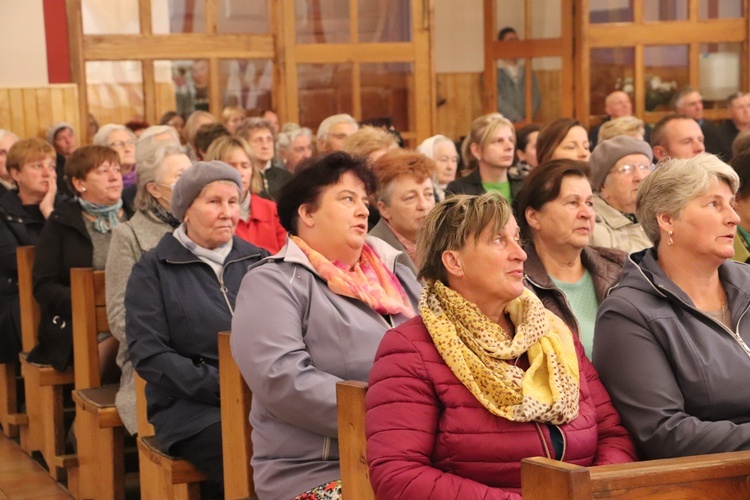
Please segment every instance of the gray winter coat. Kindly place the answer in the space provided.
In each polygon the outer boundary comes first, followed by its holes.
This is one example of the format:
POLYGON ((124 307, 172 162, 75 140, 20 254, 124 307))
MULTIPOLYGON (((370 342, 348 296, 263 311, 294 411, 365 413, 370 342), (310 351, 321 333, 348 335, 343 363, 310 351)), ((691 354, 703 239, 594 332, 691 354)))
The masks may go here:
POLYGON ((624 267, 620 281, 600 307, 596 325, 594 344, 594 363, 625 425, 630 431, 643 459, 654 459, 750 449, 750 319, 746 315, 750 305, 750 266, 728 260, 719 267, 719 276, 727 296, 732 320, 730 329, 697 309, 689 297, 669 279, 658 264, 656 251, 649 249, 631 255, 624 267))
POLYGON ((120 387, 116 396, 115 404, 125 427, 130 434, 136 434, 137 428, 134 377, 133 367, 128 352, 125 330, 125 306, 124 301, 127 282, 133 267, 139 260, 143 254, 157 245, 165 233, 172 232, 173 227, 139 210, 128 222, 118 225, 113 231, 106 263, 106 299, 108 320, 111 332, 119 342, 119 346, 116 361, 121 370, 120 387))
MULTIPOLYGON (((252 459, 256 491, 260 500, 292 498, 315 486, 340 478, 337 432, 336 382, 343 380, 367 381, 377 348, 386 330, 407 320, 403 315, 383 317, 361 301, 335 294, 314 270, 306 256, 293 241, 288 240, 287 245, 276 255, 251 268, 242 283, 232 324, 231 346, 234 357, 253 394, 253 402, 250 417, 254 452, 252 459)), ((408 268, 395 262, 398 252, 377 238, 368 237, 367 241, 399 279, 416 310, 420 286, 408 268)))

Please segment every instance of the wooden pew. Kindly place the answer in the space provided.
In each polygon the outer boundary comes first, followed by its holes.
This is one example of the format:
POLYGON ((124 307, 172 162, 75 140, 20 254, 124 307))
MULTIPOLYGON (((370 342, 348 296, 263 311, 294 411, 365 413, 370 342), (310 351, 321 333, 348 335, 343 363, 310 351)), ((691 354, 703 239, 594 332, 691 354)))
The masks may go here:
POLYGON ((374 494, 369 478, 369 471, 366 456, 365 417, 365 397, 367 389, 367 383, 358 381, 343 381, 337 383, 338 437, 343 500, 374 500, 374 494))
POLYGON ((125 498, 124 427, 114 403, 119 384, 101 385, 98 343, 98 333, 109 331, 105 300, 105 275, 103 271, 95 271, 89 268, 71 269, 71 285, 75 386, 72 397, 76 405, 76 420, 75 427, 77 442, 78 472, 78 499, 113 499, 120 500, 125 498))
POLYGON ((253 479, 253 470, 250 462, 253 451, 251 438, 252 428, 248 420, 252 399, 252 394, 243 377, 231 353, 230 340, 230 332, 219 332, 218 339, 222 432, 222 440, 224 471, 224 489, 225 499, 237 499, 256 498, 253 479))
POLYGON ((17 386, 20 375, 20 368, 18 362, 13 361, 4 364, 0 364, 0 425, 5 436, 9 438, 14 438, 18 436, 18 432, 19 426, 28 424, 27 415, 19 413, 18 402, 17 386))
POLYGON ((582 467, 541 457, 524 459, 521 465, 522 495, 524 500, 578 500, 605 499, 729 499, 750 498, 750 451, 736 452, 592 467, 582 467))
MULTIPOLYGON (((20 443, 23 450, 30 455, 34 451, 40 451, 46 462, 51 476, 58 482, 66 477, 66 470, 76 464, 76 456, 65 454, 65 436, 63 397, 64 390, 75 382, 72 368, 60 373, 51 366, 33 363, 27 360, 27 353, 38 344, 37 335, 40 318, 39 307, 33 295, 33 283, 32 274, 35 252, 34 247, 18 247, 17 254, 23 351, 20 356, 21 370, 24 380, 27 424, 20 426, 20 443)), ((76 488, 69 484, 69 489, 73 492, 76 488)))
POLYGON ((139 456, 140 493, 142 499, 195 500, 200 500, 200 482, 208 479, 189 462, 169 455, 160 450, 155 440, 153 427, 148 421, 145 393, 146 381, 136 374, 135 379, 138 429, 137 443, 139 456))

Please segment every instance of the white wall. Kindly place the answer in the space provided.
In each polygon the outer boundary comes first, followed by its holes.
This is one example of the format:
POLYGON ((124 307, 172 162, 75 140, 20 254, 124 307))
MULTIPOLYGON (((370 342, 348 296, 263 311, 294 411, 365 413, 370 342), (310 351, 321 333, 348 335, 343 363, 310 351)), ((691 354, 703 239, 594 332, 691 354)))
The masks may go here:
POLYGON ((484 65, 484 43, 483 0, 434 0, 434 29, 433 34, 434 52, 436 73, 449 73, 482 72, 484 65))
POLYGON ((0 86, 25 86, 48 85, 46 40, 42 0, 0 0, 0 69, 0 86))

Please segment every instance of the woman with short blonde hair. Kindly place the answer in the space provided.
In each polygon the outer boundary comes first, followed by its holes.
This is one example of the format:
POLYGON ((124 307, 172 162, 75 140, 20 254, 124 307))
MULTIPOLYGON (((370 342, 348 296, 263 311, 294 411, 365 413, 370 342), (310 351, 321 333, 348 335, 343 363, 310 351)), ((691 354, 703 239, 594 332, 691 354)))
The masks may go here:
POLYGON ((644 140, 645 126, 643 121, 632 115, 618 117, 605 122, 600 126, 598 137, 598 143, 602 142, 620 135, 624 135, 644 140))

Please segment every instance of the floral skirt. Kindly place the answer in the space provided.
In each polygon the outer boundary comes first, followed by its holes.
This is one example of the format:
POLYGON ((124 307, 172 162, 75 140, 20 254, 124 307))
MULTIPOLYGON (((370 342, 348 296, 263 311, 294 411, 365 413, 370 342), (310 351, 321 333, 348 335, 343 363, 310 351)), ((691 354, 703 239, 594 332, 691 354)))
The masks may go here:
POLYGON ((320 485, 305 492, 298 496, 294 500, 341 500, 341 480, 337 480, 332 482, 320 485))

